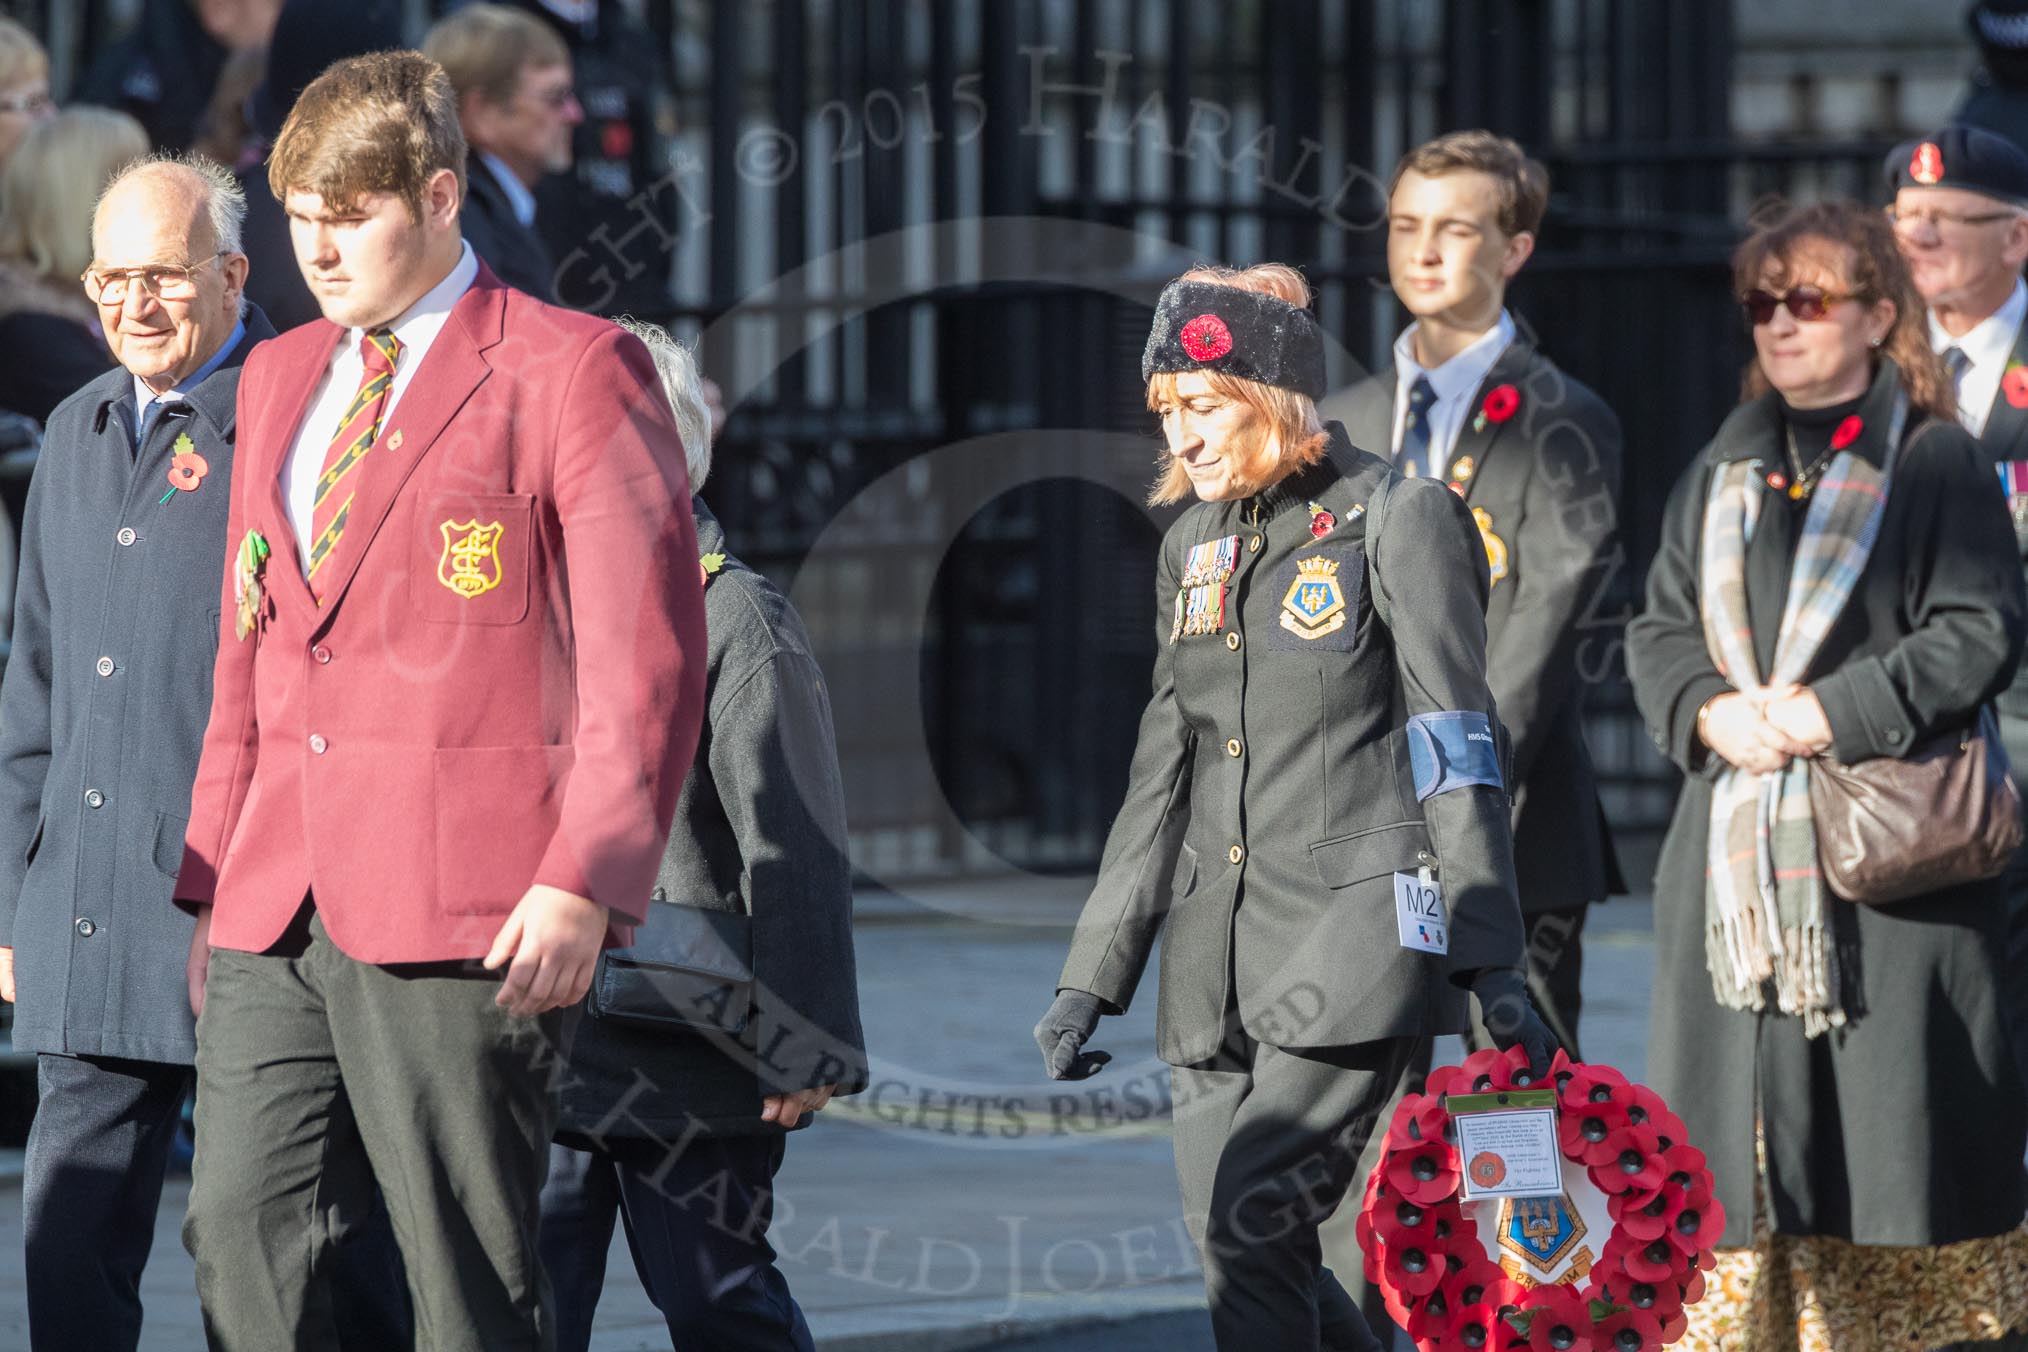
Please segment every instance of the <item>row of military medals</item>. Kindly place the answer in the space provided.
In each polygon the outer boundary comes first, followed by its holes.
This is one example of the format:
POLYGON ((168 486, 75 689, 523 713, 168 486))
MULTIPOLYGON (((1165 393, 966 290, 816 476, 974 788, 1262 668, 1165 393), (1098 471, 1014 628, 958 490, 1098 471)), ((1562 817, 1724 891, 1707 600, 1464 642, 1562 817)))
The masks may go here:
POLYGON ((1222 629, 1226 584, 1236 569, 1239 556, 1239 535, 1193 545, 1188 552, 1176 602, 1171 643, 1184 636, 1197 636, 1215 633, 1222 629))

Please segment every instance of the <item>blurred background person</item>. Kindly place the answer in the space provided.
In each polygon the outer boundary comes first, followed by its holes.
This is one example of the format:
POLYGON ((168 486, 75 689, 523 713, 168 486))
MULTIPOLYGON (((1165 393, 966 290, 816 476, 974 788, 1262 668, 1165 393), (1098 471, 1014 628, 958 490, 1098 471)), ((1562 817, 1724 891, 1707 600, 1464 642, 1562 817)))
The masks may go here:
POLYGON ((194 149, 214 162, 234 170, 242 170, 258 160, 266 147, 255 138, 249 111, 251 96, 265 79, 267 52, 265 46, 234 51, 224 66, 203 119, 194 149))
POLYGON ((114 364, 100 329, 98 308, 79 282, 92 258, 91 211, 100 191, 118 169, 148 152, 146 133, 132 117, 102 107, 76 106, 34 126, 0 172, 0 408, 45 422, 56 405, 114 364))
POLYGON ((2028 603, 2014 540, 1982 453, 1956 419, 1948 375, 1931 348, 1921 301, 1882 214, 1853 202, 1791 208, 1754 231, 1735 254, 1734 277, 1755 341, 1741 402, 1677 484, 1627 654, 1636 697, 1654 738, 1686 775, 1657 873, 1649 1081, 1677 1109, 1714 1172, 1726 1215, 1718 1266, 1682 1347, 1738 1351, 1827 1346, 1846 1352, 1943 1346, 2028 1324, 2028 1233, 2023 1233, 2025 1110, 1998 1000, 2005 922, 1999 878, 1930 892, 1884 907, 1848 904, 1824 885, 1809 806, 1807 762, 1898 757, 1970 724, 2010 677, 2028 629, 2028 603), (1778 810, 1779 825, 1755 851, 1756 822, 1778 810), (1761 876, 1782 880, 1770 902, 1759 899, 1761 876), (1755 920, 1770 909, 1780 934, 1755 920))
MULTIPOLYGON (((130 113, 143 125, 155 147, 168 150, 188 150, 197 139, 218 80, 232 52, 266 45, 274 28, 282 0, 145 0, 138 20, 128 35, 104 49, 86 70, 73 95, 76 101, 105 105, 130 113)), ((341 14, 357 8, 345 0, 333 0, 327 7, 341 14)))
POLYGON ((1980 66, 1952 120, 1989 130, 2028 150, 2028 0, 1979 0, 1965 12, 1965 25, 1980 56, 1980 66))
MULTIPOLYGON (((693 497, 705 590, 707 713, 700 753, 685 781, 647 922, 602 964, 572 1046, 560 1125, 542 1198, 541 1255, 555 1295, 558 1352, 586 1352, 617 1216, 623 1220, 636 1271, 679 1348, 809 1351, 812 1337, 766 1237, 788 1132, 808 1125, 835 1093, 856 1094, 868 1083, 853 950, 851 865, 846 852, 846 813, 828 692, 801 618, 775 585, 727 552, 725 533, 700 498, 693 497), (666 983, 704 955, 724 955, 720 979, 696 977, 686 1000, 666 983)), ((657 326, 620 321, 647 344, 675 412, 694 494, 711 471, 711 414, 694 357, 657 326)))
POLYGON ((568 172, 572 165, 572 132, 584 119, 573 86, 570 51, 552 27, 523 11, 501 4, 475 3, 458 10, 431 29, 421 49, 444 68, 459 96, 459 114, 469 149, 466 171, 467 198, 461 217, 466 240, 505 283, 553 303, 555 264, 536 230, 537 201, 533 191, 546 175, 568 172))
POLYGON ((519 7, 551 25, 569 47, 582 119, 574 128, 570 169, 545 176, 536 188, 536 226, 557 265, 556 288, 561 304, 652 317, 667 315, 672 303, 669 284, 680 198, 670 181, 669 143, 676 129, 667 65, 656 37, 618 0, 514 0, 519 7))
POLYGON ((0 17, 0 167, 4 164, 32 125, 53 115, 56 108, 50 93, 48 59, 44 48, 28 30, 10 18, 0 17))
MULTIPOLYGON (((2003 136, 1975 127, 1955 124, 1891 150, 1884 163, 1896 240, 1926 306, 1928 338, 1952 378, 1959 422, 1976 438, 2010 497, 2014 529, 2024 567, 2028 567, 2028 388, 2003 388, 2008 368, 2028 361, 2028 286, 2020 279, 2028 250, 2028 153, 2003 136)), ((2009 913, 2006 1013, 2018 1070, 2028 1087, 2028 848, 2021 850, 2003 878, 2009 913)), ((1996 701, 1999 729, 2017 778, 2028 773, 2028 663, 1996 701)))
POLYGON ((320 317, 321 312, 303 279, 290 238, 287 217, 268 184, 267 152, 303 89, 339 59, 404 47, 402 0, 286 0, 274 25, 263 76, 247 102, 249 122, 259 150, 241 155, 239 175, 248 200, 245 247, 251 263, 248 294, 281 333, 320 317))

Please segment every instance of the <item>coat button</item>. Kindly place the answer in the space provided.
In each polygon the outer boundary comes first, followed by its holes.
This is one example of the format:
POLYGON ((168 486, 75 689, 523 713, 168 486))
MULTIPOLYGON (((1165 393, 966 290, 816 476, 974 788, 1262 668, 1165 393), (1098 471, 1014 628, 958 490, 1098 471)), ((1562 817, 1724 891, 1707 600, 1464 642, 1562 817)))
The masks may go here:
POLYGON ((115 667, 114 661, 108 656, 102 656, 96 663, 96 670, 99 676, 108 677, 113 674, 115 667))
POLYGON ((1228 851, 1229 862, 1236 865, 1241 863, 1245 854, 1244 847, 1235 843, 1228 851))
POLYGON ((328 750, 328 742, 322 734, 312 734, 309 739, 309 748, 314 754, 321 755, 328 750))
POLYGON ((1886 734, 1886 739, 1890 744, 1899 745, 1904 739, 1904 734, 1902 730, 1897 728, 1888 730, 1886 734))
POLYGON ((116 538, 119 545, 123 547, 131 547, 137 540, 137 532, 131 527, 124 527, 118 531, 116 538))
POLYGON ((1262 544, 1262 536, 1257 534, 1251 537, 1248 547, 1250 552, 1258 552, 1262 544))
POLYGON ((95 923, 90 918, 79 918, 76 922, 76 929, 78 934, 83 937, 90 938, 96 931, 95 923))
POLYGON ((100 791, 96 789, 88 789, 85 794, 85 802, 90 809, 98 809, 104 806, 107 797, 100 791))
POLYGON ((1236 652, 1241 648, 1241 638, 1237 631, 1228 633, 1226 643, 1229 650, 1236 652))
POLYGON ((1243 746, 1239 739, 1234 738, 1227 741, 1225 748, 1229 756, 1236 758, 1242 754, 1243 746))
POLYGON ((332 654, 328 647, 318 644, 312 648, 311 654, 316 662, 320 664, 329 664, 332 659, 332 654))

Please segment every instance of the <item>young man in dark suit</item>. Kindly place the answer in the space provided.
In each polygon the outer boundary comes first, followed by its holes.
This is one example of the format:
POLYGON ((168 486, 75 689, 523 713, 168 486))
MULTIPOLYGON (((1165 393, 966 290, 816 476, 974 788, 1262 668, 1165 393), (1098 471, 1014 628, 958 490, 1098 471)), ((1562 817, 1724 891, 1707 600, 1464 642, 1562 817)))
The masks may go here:
MULTIPOLYGON (((1927 305, 1931 341, 1955 381, 1960 420, 1992 459, 2001 488, 2008 496, 2024 566, 2028 566, 2028 286, 2020 277, 2028 258, 2028 153, 1998 134, 1967 125, 1952 125, 1890 151, 1884 166, 1897 242, 1927 305)), ((2010 916, 2006 1015, 2024 1082, 2028 1082, 2028 849, 2019 852, 2005 875, 2010 916)), ((1996 702, 2002 738, 2018 781, 2028 770, 2028 663, 1996 702)))
MULTIPOLYGON (((1563 1045, 1577 1057, 1583 927, 1589 905, 1622 888, 1581 726, 1585 671, 1580 658, 1585 620, 1614 562, 1622 435, 1617 419, 1592 391, 1563 372, 1521 332, 1504 304, 1506 288, 1532 254, 1548 194, 1547 173, 1512 141, 1483 130, 1441 136, 1404 156, 1389 187, 1388 258, 1393 290, 1414 319, 1394 344, 1391 362, 1325 404, 1342 418, 1355 445, 1391 459, 1405 473, 1443 481, 1465 501, 1480 533, 1493 583, 1487 610, 1487 678, 1512 744, 1513 834, 1530 995, 1563 1045)), ((1418 1085, 1430 1062, 1426 1042, 1407 1078, 1418 1085)), ((1477 1025, 1467 1037, 1474 1046, 1490 1045, 1477 1025)))

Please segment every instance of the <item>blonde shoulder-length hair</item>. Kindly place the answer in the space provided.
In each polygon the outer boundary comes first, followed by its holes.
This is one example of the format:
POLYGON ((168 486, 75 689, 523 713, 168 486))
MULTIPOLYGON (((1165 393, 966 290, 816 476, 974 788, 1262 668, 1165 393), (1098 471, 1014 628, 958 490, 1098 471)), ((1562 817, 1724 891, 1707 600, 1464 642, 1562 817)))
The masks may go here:
POLYGON ((135 119, 119 111, 77 104, 30 128, 0 173, 0 255, 54 285, 73 285, 93 259, 93 211, 103 187, 119 170, 148 153, 147 134, 135 119))
MULTIPOLYGON (((1214 370, 1202 372, 1211 390, 1226 400, 1247 403, 1265 418, 1268 430, 1253 455, 1235 472, 1235 481, 1248 496, 1325 457, 1328 439, 1313 399, 1298 392, 1214 370)), ((1200 264, 1177 280, 1224 285, 1267 294, 1304 309, 1311 303, 1311 289, 1295 267, 1268 262, 1242 269, 1200 264)), ((1181 501, 1193 495, 1192 483, 1181 461, 1165 451, 1147 502, 1155 507, 1181 501)), ((1158 372, 1149 378, 1146 389, 1147 408, 1158 413, 1176 402, 1179 373, 1158 372)))

